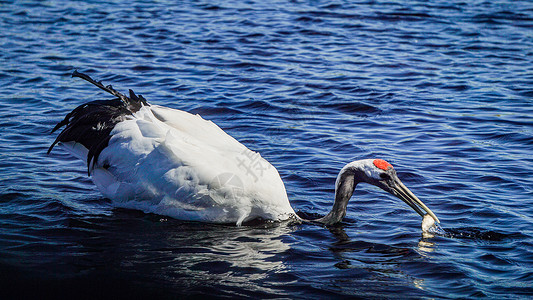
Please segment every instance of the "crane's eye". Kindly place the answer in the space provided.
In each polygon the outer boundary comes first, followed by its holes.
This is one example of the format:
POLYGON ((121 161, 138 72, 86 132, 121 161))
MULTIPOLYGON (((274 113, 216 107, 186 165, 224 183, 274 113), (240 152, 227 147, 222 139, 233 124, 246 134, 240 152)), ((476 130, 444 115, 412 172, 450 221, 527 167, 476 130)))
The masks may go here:
POLYGON ((381 173, 380 176, 381 179, 389 179, 390 178, 389 174, 385 173, 381 173))

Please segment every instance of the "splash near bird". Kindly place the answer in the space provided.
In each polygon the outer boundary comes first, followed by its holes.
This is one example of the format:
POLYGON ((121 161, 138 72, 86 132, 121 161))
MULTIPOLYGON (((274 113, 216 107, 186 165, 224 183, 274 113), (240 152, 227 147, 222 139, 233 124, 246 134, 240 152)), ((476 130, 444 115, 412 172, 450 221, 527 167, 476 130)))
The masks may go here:
POLYGON ((184 111, 150 104, 141 95, 137 95, 130 89, 128 97, 82 73, 75 71, 71 76, 82 78, 116 97, 115 99, 92 101, 77 107, 53 128, 53 132, 65 126, 50 147, 48 154, 58 142, 70 153, 86 162, 88 174, 104 196, 112 200, 115 206, 139 210, 186 220, 219 223, 233 223, 237 225, 258 218, 277 221, 293 218, 301 221, 331 225, 342 221, 346 213, 347 205, 358 183, 364 182, 375 185, 399 198, 423 217, 427 214, 439 223, 438 217, 400 181, 393 166, 381 159, 370 159, 354 161, 343 167, 337 177, 333 209, 325 216, 315 220, 306 220, 298 216, 290 205, 284 185, 276 168, 258 154, 250 150, 210 121, 184 111), (259 169, 252 173, 242 163, 251 158, 259 169))

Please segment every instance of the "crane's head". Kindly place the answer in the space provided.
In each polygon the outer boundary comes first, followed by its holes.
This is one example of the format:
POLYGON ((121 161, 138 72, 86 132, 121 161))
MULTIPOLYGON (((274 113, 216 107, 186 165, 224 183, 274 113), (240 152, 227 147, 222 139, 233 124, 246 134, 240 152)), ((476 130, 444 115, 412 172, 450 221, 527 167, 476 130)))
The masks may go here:
POLYGON ((435 214, 419 199, 401 182, 391 164, 381 159, 365 159, 363 160, 353 161, 342 168, 337 178, 335 189, 335 200, 332 210, 324 217, 314 220, 314 222, 330 225, 340 222, 346 214, 346 210, 348 202, 353 194, 356 185, 361 182, 365 182, 376 186, 386 191, 399 198, 403 201, 424 218, 426 214, 433 218, 436 223, 440 222, 435 214))
POLYGON ((357 161, 361 164, 358 166, 359 172, 356 172, 356 175, 360 181, 375 185, 397 197, 403 201, 419 214, 423 217, 427 213, 438 223, 440 222, 436 215, 401 182, 397 175, 395 170, 391 164, 381 159, 371 159, 367 160, 357 161))

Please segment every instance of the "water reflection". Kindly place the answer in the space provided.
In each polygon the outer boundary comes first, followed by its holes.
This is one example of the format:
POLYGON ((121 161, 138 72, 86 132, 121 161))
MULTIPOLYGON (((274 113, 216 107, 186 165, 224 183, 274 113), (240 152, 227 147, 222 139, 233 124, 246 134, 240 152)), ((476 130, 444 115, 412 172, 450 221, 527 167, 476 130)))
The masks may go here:
POLYGON ((315 226, 303 225, 291 235, 313 242, 301 248, 297 243, 291 243, 291 255, 287 262, 292 268, 301 269, 304 264, 307 269, 314 271, 305 273, 305 280, 312 286, 320 288, 333 285, 339 287, 327 289, 339 295, 354 295, 354 297, 375 298, 385 289, 397 292, 400 297, 414 297, 421 296, 426 293, 418 288, 413 281, 423 279, 405 271, 411 264, 419 266, 425 264, 425 258, 416 251, 416 242, 411 234, 404 239, 398 240, 390 239, 381 235, 376 231, 367 230, 364 226, 357 226, 352 223, 342 223, 337 225, 321 228, 315 226), (299 258, 307 255, 307 260, 299 258))
MULTIPOLYGON (((434 238, 436 234, 437 234, 442 231, 443 233, 443 231, 439 224, 434 224, 431 228, 422 231, 422 238, 420 239, 418 243, 417 252, 423 256, 424 256, 428 253, 433 252, 434 250, 435 243, 429 240, 434 238)), ((424 225, 422 225, 422 226, 424 230, 424 225)))
POLYGON ((365 251, 370 253, 390 254, 396 254, 401 255, 405 253, 410 252, 410 248, 407 247, 395 246, 363 240, 352 240, 346 232, 344 225, 340 224, 341 225, 331 226, 327 228, 329 231, 337 240, 337 241, 331 244, 330 250, 333 252, 358 251, 365 251))
POLYGON ((435 243, 427 240, 434 237, 434 235, 427 233, 423 233, 423 237, 418 243, 418 253, 424 256, 427 253, 433 252, 435 249, 435 243))
POLYGON ((95 223, 103 225, 105 234, 99 231, 82 240, 78 265, 86 264, 88 270, 96 264, 104 266, 108 271, 127 273, 141 280, 148 278, 152 284, 164 284, 175 289, 188 289, 187 294, 206 286, 224 291, 237 290, 260 289, 263 292, 274 293, 263 283, 276 280, 279 275, 287 272, 283 257, 290 248, 282 237, 294 230, 294 226, 287 224, 274 224, 266 223, 256 226, 245 226, 241 227, 185 222, 169 219, 161 219, 157 216, 146 215, 136 212, 118 210, 114 218, 96 219, 78 225, 78 230, 85 230, 95 223))

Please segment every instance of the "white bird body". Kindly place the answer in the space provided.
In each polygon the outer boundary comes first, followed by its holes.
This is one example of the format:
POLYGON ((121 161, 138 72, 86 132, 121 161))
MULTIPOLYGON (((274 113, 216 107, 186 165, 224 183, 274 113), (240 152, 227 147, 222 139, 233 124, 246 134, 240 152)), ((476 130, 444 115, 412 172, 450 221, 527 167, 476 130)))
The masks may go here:
MULTIPOLYGON (((214 124, 197 115, 170 108, 148 104, 142 96, 136 96, 131 89, 128 97, 116 91, 110 86, 104 86, 84 74, 74 72, 73 76, 82 78, 117 97, 112 100, 92 101, 77 107, 55 126, 52 132, 66 126, 50 147, 48 153, 59 142, 72 154, 87 162, 89 174, 93 181, 104 196, 112 200, 115 206, 140 210, 186 220, 219 223, 233 223, 240 225, 244 222, 258 218, 280 221, 292 218, 302 221, 309 221, 299 217, 290 205, 284 185, 276 168, 258 154, 250 150, 214 124)), ((347 205, 358 183, 363 182, 375 185, 399 198, 424 217, 426 211, 437 223, 439 218, 399 180, 392 165, 382 159, 367 159, 351 162, 342 168, 337 178, 335 189, 335 199, 332 209, 327 215, 312 222, 329 225, 341 222, 346 213, 347 205)))
MULTIPOLYGON (((250 150, 225 132, 212 122, 187 112, 155 105, 141 106, 140 110, 115 125, 108 145, 101 153, 90 175, 93 181, 104 196, 110 199, 119 207, 138 209, 147 212, 166 215, 179 219, 220 223, 234 223, 239 225, 243 222, 257 218, 273 220, 284 220, 296 215, 289 202, 284 185, 275 167, 257 153, 250 150)), ((62 145, 72 153, 86 161, 88 150, 79 143, 69 142, 62 145)))

